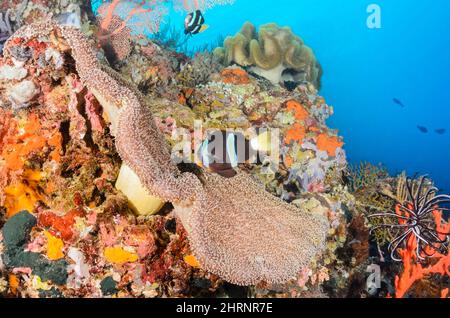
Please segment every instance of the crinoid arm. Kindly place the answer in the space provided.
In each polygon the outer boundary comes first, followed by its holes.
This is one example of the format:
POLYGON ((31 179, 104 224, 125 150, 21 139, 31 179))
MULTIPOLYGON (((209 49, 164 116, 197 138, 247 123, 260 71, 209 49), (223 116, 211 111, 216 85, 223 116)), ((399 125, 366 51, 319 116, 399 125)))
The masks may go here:
POLYGON ((390 224, 386 223, 380 224, 372 228, 371 232, 384 228, 388 230, 398 230, 393 236, 394 238, 390 243, 388 248, 394 261, 402 261, 396 256, 399 249, 404 247, 410 239, 415 239, 415 255, 417 259, 423 261, 428 257, 432 257, 438 252, 445 252, 448 246, 450 233, 446 231, 441 230, 439 222, 434 220, 432 213, 441 213, 450 209, 438 206, 446 203, 450 203, 450 196, 442 194, 438 195, 439 189, 433 186, 426 177, 422 177, 418 180, 413 180, 407 177, 404 186, 406 190, 407 196, 403 202, 397 201, 395 212, 378 213, 368 216, 371 218, 389 218, 397 223, 390 224))

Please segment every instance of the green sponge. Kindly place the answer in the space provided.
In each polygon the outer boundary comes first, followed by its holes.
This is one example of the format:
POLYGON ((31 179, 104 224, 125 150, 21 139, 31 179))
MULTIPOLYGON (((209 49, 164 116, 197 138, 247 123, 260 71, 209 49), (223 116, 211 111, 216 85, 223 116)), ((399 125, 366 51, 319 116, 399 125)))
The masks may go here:
POLYGON ((24 251, 25 244, 29 241, 32 228, 37 225, 37 220, 32 214, 27 211, 21 211, 9 219, 4 226, 2 230, 3 240, 5 247, 5 251, 2 256, 4 265, 8 268, 28 267, 32 269, 34 275, 38 276, 44 281, 51 281, 58 285, 64 285, 68 277, 67 268, 68 264, 65 260, 53 261, 48 260, 44 255, 37 253, 24 251))
POLYGON ((2 230, 3 237, 3 241, 6 248, 12 248, 21 247, 28 242, 30 233, 33 227, 36 226, 37 222, 36 218, 31 214, 27 211, 21 211, 10 218, 4 226, 2 230))

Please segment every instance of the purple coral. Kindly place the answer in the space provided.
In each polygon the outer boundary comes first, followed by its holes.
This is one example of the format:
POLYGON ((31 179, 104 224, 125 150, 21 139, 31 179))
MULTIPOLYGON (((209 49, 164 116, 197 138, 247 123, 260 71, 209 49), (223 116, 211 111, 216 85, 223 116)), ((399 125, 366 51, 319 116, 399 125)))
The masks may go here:
POLYGON ((11 36, 13 32, 11 27, 9 15, 9 11, 5 11, 7 12, 5 13, 0 12, 0 54, 1 54, 3 50, 3 46, 6 40, 11 36))

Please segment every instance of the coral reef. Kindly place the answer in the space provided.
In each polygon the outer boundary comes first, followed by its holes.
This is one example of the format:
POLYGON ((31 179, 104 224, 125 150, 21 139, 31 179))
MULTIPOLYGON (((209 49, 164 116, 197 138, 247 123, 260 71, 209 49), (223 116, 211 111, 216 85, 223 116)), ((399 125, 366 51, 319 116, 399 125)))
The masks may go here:
POLYGON ((181 68, 177 78, 178 83, 182 85, 190 88, 195 87, 199 85, 207 84, 210 80, 211 74, 218 73, 222 68, 218 61, 213 55, 208 52, 200 52, 202 53, 197 53, 191 61, 185 64, 181 65, 181 68))
POLYGON ((349 190, 352 192, 357 194, 366 192, 372 189, 376 188, 377 182, 385 178, 389 177, 389 175, 386 168, 382 166, 376 166, 371 164, 367 162, 362 162, 357 165, 350 165, 346 172, 346 176, 348 179, 349 190))
POLYGON ((369 256, 364 265, 383 264, 380 280, 387 286, 375 294, 382 297, 444 297, 449 278, 448 271, 448 237, 449 233, 448 224, 444 219, 446 207, 439 208, 439 204, 448 200, 448 196, 440 194, 436 195, 438 190, 434 187, 432 181, 424 177, 416 179, 409 179, 404 172, 396 177, 390 177, 384 168, 367 163, 363 163, 347 172, 347 181, 357 199, 355 208, 365 218, 364 227, 370 228, 369 251, 369 256), (384 255, 385 250, 391 253, 384 255), (397 262, 402 262, 400 267, 397 262))
POLYGON ((65 1, 53 0, 42 1, 24 0, 20 1, 14 0, 3 0, 0 5, 0 11, 6 13, 7 11, 10 22, 10 26, 13 31, 25 25, 45 19, 53 17, 60 23, 67 24, 80 28, 84 30, 88 30, 88 26, 89 20, 93 18, 89 2, 80 0, 69 0, 65 1))
POLYGON ((32 228, 37 223, 36 218, 27 211, 22 211, 9 219, 2 229, 3 238, 3 242, 5 249, 2 259, 6 268, 30 268, 32 272, 44 281, 50 281, 58 285, 62 285, 66 283, 67 279, 67 264, 65 260, 52 262, 39 253, 26 251, 24 246, 28 242, 32 228))
POLYGON ((274 84, 278 84, 300 83, 304 81, 310 82, 318 88, 320 88, 321 68, 311 49, 303 43, 302 39, 293 34, 289 27, 280 27, 275 24, 267 24, 260 27, 258 32, 253 24, 247 22, 238 33, 234 36, 226 38, 222 47, 217 48, 213 53, 227 66, 234 63, 247 68, 251 71, 270 80, 274 84))
MULTIPOLYGON (((392 178, 383 167, 366 163, 348 168, 342 137, 325 123, 334 111, 319 94, 320 67, 310 49, 288 29, 271 24, 257 30, 249 23, 215 55, 205 52, 190 56, 175 51, 172 46, 137 35, 132 8, 113 0, 96 25, 79 1, 72 0, 63 5, 61 1, 48 1, 49 7, 40 13, 38 1, 28 1, 21 12, 16 0, 0 6, 0 13, 9 8, 12 30, 59 12, 68 14, 21 28, 7 39, 0 68, 0 296, 29 297, 387 297, 448 297, 448 245, 443 242, 448 231, 444 208, 434 205, 447 198, 430 192, 432 181, 409 180, 405 174, 392 178), (211 131, 235 129, 263 154, 253 162, 244 160, 233 167, 233 177, 224 178, 196 161, 197 147, 211 131), (402 262, 395 262, 386 251, 390 242, 404 233, 391 230, 400 225, 417 233, 413 216, 405 214, 418 209, 427 213, 427 219, 415 220, 434 228, 427 237, 411 235, 394 249, 402 262), (367 267, 380 265, 381 289, 369 289, 367 267), (81 11, 80 26, 68 23, 78 7, 81 11), (278 73, 275 86, 262 75, 278 73), (430 250, 436 249, 435 256, 425 257, 430 250)), ((200 1, 198 5, 219 4, 223 1, 200 1)))
MULTIPOLYGON (((264 81, 258 80, 239 67, 227 67, 219 73, 213 74, 209 83, 192 88, 184 89, 178 101, 187 107, 181 107, 176 104, 163 103, 154 106, 153 111, 156 117, 163 121, 172 117, 176 123, 174 127, 193 131, 195 119, 201 119, 203 130, 214 129, 238 129, 246 131, 255 127, 262 129, 279 129, 280 156, 267 156, 263 165, 245 167, 255 173, 268 190, 288 201, 294 201, 296 194, 307 191, 325 192, 327 176, 334 168, 336 176, 346 168, 345 154, 342 148, 343 144, 337 133, 326 126, 325 121, 332 113, 332 108, 328 106, 312 85, 303 85, 291 92, 276 86, 266 87, 264 81)), ((172 140, 172 128, 165 133, 168 140, 172 140)))
MULTIPOLYGON (((124 241, 128 235, 119 229, 109 230, 107 225, 120 219, 126 222, 131 212, 126 200, 113 186, 122 160, 136 174, 149 193, 173 204, 175 208, 173 213, 182 220, 192 252, 198 262, 187 261, 179 254, 175 254, 187 265, 201 272, 207 270, 237 284, 248 285, 264 281, 276 283, 285 281, 293 277, 322 249, 328 226, 326 215, 319 213, 312 214, 272 196, 242 171, 237 178, 228 180, 203 172, 199 175, 181 171, 172 163, 169 149, 143 96, 117 74, 99 64, 91 45, 79 31, 70 27, 57 27, 51 21, 20 29, 7 43, 4 63, 8 63, 16 51, 33 48, 24 66, 27 70, 49 51, 53 52, 50 63, 39 66, 46 70, 39 73, 25 73, 29 80, 46 72, 54 72, 61 80, 57 82, 40 81, 40 88, 34 99, 37 105, 43 100, 49 101, 46 106, 37 108, 27 105, 20 110, 19 122, 31 122, 30 127, 21 138, 36 138, 37 131, 54 127, 61 134, 59 139, 37 140, 29 150, 19 151, 21 165, 15 168, 19 177, 25 167, 43 172, 43 178, 38 180, 36 191, 42 195, 29 205, 31 213, 37 215, 37 227, 33 231, 28 248, 33 250, 32 258, 39 264, 44 252, 49 261, 62 262, 78 267, 78 278, 69 276, 66 286, 59 288, 51 284, 62 285, 62 280, 43 279, 32 266, 26 273, 30 279, 39 278, 47 291, 55 287, 64 295, 83 292, 69 281, 81 282, 94 272, 81 273, 92 255, 85 254, 88 249, 98 249, 96 264, 104 269, 107 264, 118 267, 141 262, 145 264, 147 258, 154 253, 154 249, 134 242, 151 242, 152 232, 131 234, 130 240, 124 241), (105 235, 99 245, 93 246, 92 236, 97 225, 105 235), (63 53, 71 55, 75 61, 76 70, 67 65, 64 58, 58 60, 63 53), (106 215, 113 213, 124 214, 120 217, 106 219, 106 215), (229 186, 236 192, 231 193, 221 192, 229 186), (77 183, 72 186, 60 187, 64 182, 77 183), (104 127, 102 114, 111 127, 104 127), (108 220, 104 231, 100 220, 108 220), (243 255, 251 252, 254 257, 250 259, 243 255), (115 147, 111 147, 112 136, 115 136, 115 147), (245 195, 249 190, 254 199, 245 195), (63 199, 73 197, 73 203, 63 199), (248 224, 248 228, 240 228, 242 224, 248 224), (97 100, 102 107, 95 106, 97 100), (83 186, 91 183, 95 186, 83 186)), ((153 262, 147 272, 152 283, 163 280, 173 262, 162 254, 153 262)), ((32 256, 27 256, 26 260, 7 263, 8 269, 12 270, 32 256)), ((13 108, 13 101, 5 101, 5 108, 13 108)), ((121 279, 114 276, 119 290, 121 279)), ((7 142, 6 146, 18 144, 13 140, 7 142)), ((95 276, 105 284, 105 276, 95 276)), ((11 167, 6 167, 8 175, 12 173, 11 167)), ((17 162, 5 157, 6 162, 17 162)), ((7 87, 11 81, 5 81, 7 87)))

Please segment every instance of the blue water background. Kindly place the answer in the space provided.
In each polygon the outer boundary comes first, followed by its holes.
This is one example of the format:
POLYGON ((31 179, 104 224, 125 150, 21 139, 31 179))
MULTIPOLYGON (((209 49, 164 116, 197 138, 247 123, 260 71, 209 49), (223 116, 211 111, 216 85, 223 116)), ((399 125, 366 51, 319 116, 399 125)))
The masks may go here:
MULTIPOLYGON (((393 174, 406 170, 408 174, 429 174, 438 186, 450 193, 450 35, 450 0, 417 1, 407 0, 379 0, 375 1, 355 0, 237 0, 233 6, 218 6, 205 13, 206 22, 210 27, 207 31, 192 38, 189 43, 192 48, 216 41, 218 37, 236 33, 246 20, 258 25, 271 22, 291 27, 314 51, 324 69, 321 93, 336 112, 328 121, 328 125, 338 129, 345 139, 347 155, 351 163, 366 161, 385 164, 393 174), (382 9, 382 29, 369 29, 366 24, 368 4, 377 3, 382 9), (417 125, 426 126, 430 132, 424 135, 417 129, 417 125), (433 130, 446 127, 448 134, 438 135, 433 130), (405 109, 392 102, 395 97, 405 104, 405 109)), ((166 20, 183 28, 184 13, 172 11, 166 20)))

